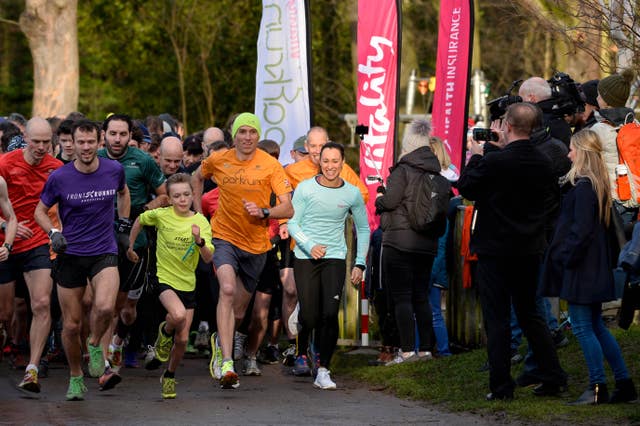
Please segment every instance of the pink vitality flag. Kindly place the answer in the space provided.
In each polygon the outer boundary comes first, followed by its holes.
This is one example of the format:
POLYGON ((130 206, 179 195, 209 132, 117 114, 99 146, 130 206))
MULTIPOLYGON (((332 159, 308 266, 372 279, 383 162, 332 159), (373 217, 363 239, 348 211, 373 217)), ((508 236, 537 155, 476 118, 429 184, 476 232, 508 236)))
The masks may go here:
POLYGON ((432 115, 432 135, 442 138, 453 163, 459 170, 462 162, 463 149, 466 144, 466 137, 469 83, 471 77, 469 73, 473 30, 473 0, 448 0, 440 2, 440 8, 437 59, 436 64, 436 86, 434 96, 432 115))
POLYGON ((358 67, 357 116, 358 124, 368 126, 368 132, 360 144, 360 176, 369 190, 370 197, 367 206, 369 224, 372 230, 377 228, 380 219, 375 214, 375 201, 376 189, 380 184, 380 178, 385 182, 394 159, 394 145, 396 130, 398 77, 400 52, 398 16, 400 12, 397 0, 359 0, 358 5, 358 31, 357 35, 358 53, 358 67))

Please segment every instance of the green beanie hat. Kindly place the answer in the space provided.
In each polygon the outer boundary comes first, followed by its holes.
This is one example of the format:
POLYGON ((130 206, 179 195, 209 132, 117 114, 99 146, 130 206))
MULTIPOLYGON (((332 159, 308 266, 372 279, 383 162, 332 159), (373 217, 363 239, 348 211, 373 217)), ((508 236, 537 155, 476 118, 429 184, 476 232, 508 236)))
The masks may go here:
POLYGON ((253 128, 257 131, 260 137, 261 131, 261 127, 259 118, 255 115, 251 113, 246 112, 238 115, 234 121, 232 127, 232 136, 234 139, 238 130, 241 126, 248 126, 253 128))
POLYGON ((601 97, 610 107, 615 108, 625 107, 628 98, 630 94, 631 83, 633 82, 635 76, 633 71, 629 69, 624 69, 621 74, 614 74, 604 78, 599 83, 597 89, 601 97))

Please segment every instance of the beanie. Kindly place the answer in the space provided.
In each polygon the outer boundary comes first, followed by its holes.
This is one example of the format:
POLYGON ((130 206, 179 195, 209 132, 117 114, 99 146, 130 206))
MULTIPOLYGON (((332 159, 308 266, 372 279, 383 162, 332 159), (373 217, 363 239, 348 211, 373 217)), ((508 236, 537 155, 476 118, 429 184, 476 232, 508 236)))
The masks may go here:
POLYGON ((597 99, 598 93, 598 86, 599 80, 590 80, 580 85, 581 89, 584 95, 584 99, 585 103, 593 106, 598 107, 597 99))
POLYGON ((610 107, 615 108, 624 107, 629 96, 631 84, 634 78, 634 72, 629 69, 624 69, 621 74, 614 74, 601 80, 598 85, 598 92, 602 98, 610 107))
POLYGON ((257 116, 251 113, 246 112, 237 116, 233 123, 232 128, 232 137, 236 138, 235 137, 238 130, 241 126, 248 126, 253 128, 257 131, 260 137, 261 131, 261 127, 259 119, 257 116))
POLYGON ((407 127, 402 141, 401 152, 401 157, 417 149, 425 146, 429 146, 431 129, 431 123, 425 119, 414 119, 407 127))

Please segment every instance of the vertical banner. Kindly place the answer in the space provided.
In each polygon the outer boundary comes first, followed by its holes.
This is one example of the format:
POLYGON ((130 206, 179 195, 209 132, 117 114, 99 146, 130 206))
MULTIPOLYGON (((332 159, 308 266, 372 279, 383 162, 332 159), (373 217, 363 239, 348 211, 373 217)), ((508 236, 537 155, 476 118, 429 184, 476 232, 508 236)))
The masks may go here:
POLYGON ((440 7, 438 41, 436 65, 436 83, 432 113, 432 121, 433 135, 442 138, 454 165, 460 170, 466 141, 471 58, 472 52, 473 22, 473 0, 449 0, 440 2, 440 7))
MULTIPOLYGON (((309 88, 310 84, 310 72, 307 60, 308 41, 307 26, 308 13, 305 0, 263 0, 263 10, 257 46, 258 52, 256 79, 255 114, 260 118, 262 129, 261 139, 272 139, 280 145, 281 152, 287 153, 292 149, 294 141, 309 130, 312 117, 309 88)), ((288 155, 281 155, 281 161, 288 160, 288 155)))
POLYGON ((369 127, 360 143, 360 176, 369 190, 370 197, 367 206, 369 223, 372 230, 377 228, 380 219, 375 214, 376 188, 389 176, 389 168, 393 165, 397 115, 398 86, 400 55, 400 25, 401 10, 399 0, 358 0, 357 49, 358 53, 357 82, 357 123, 369 127))

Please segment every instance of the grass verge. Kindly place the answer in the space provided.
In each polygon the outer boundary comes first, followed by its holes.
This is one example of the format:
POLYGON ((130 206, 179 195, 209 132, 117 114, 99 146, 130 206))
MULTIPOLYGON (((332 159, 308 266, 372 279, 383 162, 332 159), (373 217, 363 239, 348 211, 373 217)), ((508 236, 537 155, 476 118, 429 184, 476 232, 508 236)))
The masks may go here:
MULTIPOLYGON (((571 344, 558 350, 561 364, 569 375, 569 391, 560 398, 535 397, 528 388, 517 388, 513 402, 487 402, 484 397, 488 391, 488 372, 480 372, 479 368, 486 362, 486 350, 483 348, 445 358, 440 358, 429 361, 386 367, 368 367, 368 360, 376 357, 363 355, 349 355, 346 349, 339 351, 332 366, 332 372, 368 382, 372 389, 389 391, 400 397, 415 399, 437 404, 443 409, 454 412, 466 412, 481 415, 494 415, 506 421, 522 421, 528 423, 597 425, 628 424, 640 425, 640 403, 630 404, 571 407, 565 403, 577 398, 588 386, 588 373, 582 352, 574 336, 567 332, 571 344)), ((627 331, 616 328, 611 330, 621 346, 627 366, 636 386, 640 383, 640 327, 633 326, 627 331)), ((523 367, 522 363, 512 368, 512 376, 517 378, 523 367)), ((614 381, 607 364, 607 382, 611 390, 614 385, 614 381)), ((524 356, 526 344, 520 349, 524 356)))

